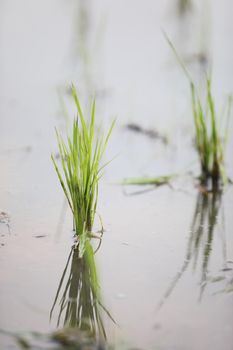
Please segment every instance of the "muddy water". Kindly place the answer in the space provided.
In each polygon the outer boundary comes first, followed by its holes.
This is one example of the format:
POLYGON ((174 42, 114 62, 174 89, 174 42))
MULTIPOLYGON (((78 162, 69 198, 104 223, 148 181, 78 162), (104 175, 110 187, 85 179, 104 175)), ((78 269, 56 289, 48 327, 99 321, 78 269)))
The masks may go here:
MULTIPOLYGON (((67 122, 64 113, 72 118, 75 112, 68 93, 70 81, 78 85, 81 99, 87 104, 91 96, 96 93, 99 124, 107 125, 117 115, 117 124, 107 152, 106 158, 116 157, 107 169, 100 187, 99 209, 106 230, 101 248, 95 256, 104 304, 116 321, 117 327, 104 312, 103 319, 109 343, 155 349, 233 349, 232 320, 232 293, 233 263, 232 212, 233 190, 230 186, 220 198, 198 195, 191 177, 183 176, 172 184, 136 196, 137 188, 123 188, 117 183, 128 176, 157 175, 198 170, 197 158, 192 143, 193 132, 189 101, 188 85, 161 33, 162 27, 170 34, 196 80, 201 80, 204 65, 212 68, 215 97, 220 110, 227 94, 233 90, 232 69, 233 50, 231 37, 233 31, 231 18, 232 8, 230 1, 195 1, 191 11, 177 15, 175 1, 118 2, 72 1, 22 1, 1 1, 0 6, 0 74, 0 158, 1 162, 0 191, 0 329, 15 332, 35 331, 44 332, 56 329, 58 309, 50 322, 49 315, 72 244, 72 219, 66 207, 50 158, 51 151, 56 152, 54 125, 64 130, 67 122), (124 126, 130 123, 138 124, 145 129, 154 129, 167 136, 168 146, 145 135, 127 130, 124 126)), ((17 348, 10 337, 0 335, 1 349, 17 348)), ((233 138, 230 136, 227 157, 228 173, 233 176, 231 153, 233 138)))

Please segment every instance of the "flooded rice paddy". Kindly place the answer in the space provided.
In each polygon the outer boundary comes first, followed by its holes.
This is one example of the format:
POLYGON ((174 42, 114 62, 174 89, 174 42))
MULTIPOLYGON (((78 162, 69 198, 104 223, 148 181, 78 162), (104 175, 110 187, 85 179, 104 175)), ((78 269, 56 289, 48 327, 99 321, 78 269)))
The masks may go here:
MULTIPOLYGON (((166 31, 178 50, 201 91, 204 85, 204 71, 212 71, 213 92, 220 121, 222 111, 227 95, 233 92, 232 4, 229 0, 217 1, 109 1, 79 0, 15 1, 0 1, 0 160, 1 164, 0 185, 0 349, 22 349, 34 343, 33 349, 71 349, 70 339, 95 347, 95 342, 107 338, 107 343, 117 348, 215 350, 231 350, 233 346, 233 244, 232 227, 233 187, 229 185, 224 191, 206 194, 198 185, 199 164, 194 144, 194 129, 191 109, 189 85, 162 33, 166 31), (90 101, 95 94, 97 109, 97 127, 107 128, 116 116, 117 121, 105 155, 106 160, 113 159, 106 169, 99 188, 98 212, 101 216, 105 230, 100 248, 95 254, 92 263, 79 259, 73 247, 72 219, 49 155, 58 152, 54 126, 63 133, 76 113, 69 93, 71 81, 76 85, 83 105, 88 109, 90 101), (122 180, 134 177, 171 175, 180 174, 165 186, 121 186, 122 180), (56 335, 65 326, 69 325, 71 334, 56 335), (90 329, 92 334, 91 341, 88 334, 90 329)), ((226 155, 226 166, 229 177, 233 179, 232 145, 233 135, 231 124, 226 155)), ((94 231, 98 232, 100 225, 97 217, 94 231)), ((98 244, 98 240, 93 239, 94 250, 98 244)))

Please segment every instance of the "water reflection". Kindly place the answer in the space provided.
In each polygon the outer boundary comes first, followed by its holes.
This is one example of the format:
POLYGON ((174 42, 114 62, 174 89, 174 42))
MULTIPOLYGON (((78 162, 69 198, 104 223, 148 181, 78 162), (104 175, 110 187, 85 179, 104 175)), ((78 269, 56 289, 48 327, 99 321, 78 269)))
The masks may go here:
POLYGON ((108 310, 104 306, 101 300, 100 289, 97 272, 93 249, 89 241, 86 241, 85 251, 81 259, 80 256, 78 247, 73 246, 70 253, 60 281, 53 305, 50 314, 50 318, 52 318, 56 307, 58 310, 57 323, 57 327, 75 328, 81 331, 86 331, 97 341, 106 340, 106 333, 103 320, 103 313, 109 317, 114 323, 114 321, 108 310))
MULTIPOLYGON (((197 196, 196 205, 191 226, 186 253, 183 265, 171 283, 158 307, 159 308, 163 305, 171 294, 186 270, 192 263, 193 271, 194 273, 197 269, 199 265, 201 271, 199 300, 201 300, 205 289, 208 283, 213 281, 209 276, 208 271, 209 262, 212 251, 212 246, 216 225, 218 222, 222 200, 222 191, 218 190, 210 192, 199 192, 197 196)), ((223 237, 223 248, 224 262, 226 259, 226 243, 223 237)))
POLYGON ((65 4, 69 8, 70 28, 69 46, 66 53, 64 65, 69 72, 63 83, 57 86, 58 106, 58 115, 64 118, 65 124, 61 127, 65 126, 69 128, 70 124, 70 120, 73 112, 70 106, 71 105, 70 99, 72 95, 70 87, 70 81, 76 85, 80 95, 82 95, 82 100, 88 105, 93 99, 93 95, 97 98, 105 98, 109 91, 103 85, 104 68, 102 65, 103 60, 101 51, 105 32, 105 18, 101 14, 100 17, 96 14, 92 0, 73 0, 65 4), (99 83, 101 80, 101 87, 99 83))
POLYGON ((210 193, 205 192, 198 194, 196 207, 193 220, 189 242, 187 258, 189 260, 193 259, 194 269, 196 269, 198 258, 199 253, 202 254, 202 263, 201 284, 200 299, 207 283, 208 273, 208 269, 209 261, 212 250, 212 246, 214 231, 216 225, 222 198, 222 191, 217 191, 217 190, 210 193))
MULTIPOLYGON (((94 5, 91 0, 76 0, 72 3, 71 14, 71 24, 72 22, 71 33, 69 55, 72 65, 73 77, 78 83, 79 87, 87 96, 91 96, 96 93, 99 88, 98 83, 100 76, 99 76, 101 69, 101 50, 105 28, 104 17, 102 16, 99 18, 94 9, 94 5)), ((101 74, 101 80, 104 78, 101 74)))
POLYGON ((193 6, 192 0, 178 0, 177 3, 177 11, 180 16, 183 16, 184 15, 191 10, 192 10, 193 6))
POLYGON ((177 34, 179 43, 175 45, 181 54, 182 59, 187 67, 202 77, 208 71, 210 62, 210 49, 209 44, 212 33, 211 28, 211 17, 210 19, 211 5, 207 1, 203 1, 198 5, 194 0, 177 0, 176 3, 175 13, 177 14, 177 34))
POLYGON ((74 64, 80 67, 79 76, 86 88, 90 93, 93 88, 92 76, 91 71, 91 56, 92 58, 90 43, 91 17, 90 19, 90 0, 80 0, 75 3, 73 26, 73 37, 71 41, 71 53, 74 64))

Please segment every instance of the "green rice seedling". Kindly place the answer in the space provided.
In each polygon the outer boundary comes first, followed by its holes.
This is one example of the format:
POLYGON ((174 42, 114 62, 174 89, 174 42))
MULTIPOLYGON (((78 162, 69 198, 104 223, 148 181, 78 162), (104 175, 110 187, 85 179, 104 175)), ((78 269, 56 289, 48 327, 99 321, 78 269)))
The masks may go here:
POLYGON ((68 203, 73 215, 74 229, 76 234, 79 239, 80 251, 81 252, 87 237, 92 235, 92 229, 96 212, 98 197, 98 188, 99 180, 102 175, 102 170, 107 164, 101 166, 101 161, 114 125, 115 121, 112 124, 106 136, 96 134, 95 127, 95 99, 92 104, 90 123, 85 120, 77 94, 75 87, 72 84, 72 94, 78 113, 77 119, 73 123, 71 136, 67 136, 67 142, 65 142, 61 135, 56 131, 61 163, 60 168, 53 155, 51 157, 62 188, 67 199, 68 203))
POLYGON ((229 119, 231 107, 231 98, 228 102, 227 115, 227 121, 225 129, 223 133, 221 133, 217 120, 214 100, 211 87, 211 79, 206 78, 206 106, 204 107, 201 102, 194 85, 191 81, 192 109, 195 128, 195 141, 201 168, 201 182, 206 183, 210 178, 213 186, 218 186, 220 182, 227 183, 227 177, 225 169, 225 164, 224 160, 227 137, 227 133, 229 124, 229 119))
POLYGON ((212 187, 219 187, 220 184, 224 184, 228 181, 225 169, 225 151, 229 126, 229 119, 231 111, 232 98, 229 96, 226 107, 226 112, 224 116, 226 121, 225 127, 223 131, 220 128, 218 124, 214 99, 212 92, 212 85, 211 78, 207 77, 206 80, 206 97, 204 103, 199 96, 197 89, 188 71, 172 43, 165 33, 164 34, 166 39, 190 83, 191 96, 192 100, 192 110, 195 129, 195 142, 199 158, 201 171, 200 179, 203 184, 207 185, 210 179, 211 181, 212 187))

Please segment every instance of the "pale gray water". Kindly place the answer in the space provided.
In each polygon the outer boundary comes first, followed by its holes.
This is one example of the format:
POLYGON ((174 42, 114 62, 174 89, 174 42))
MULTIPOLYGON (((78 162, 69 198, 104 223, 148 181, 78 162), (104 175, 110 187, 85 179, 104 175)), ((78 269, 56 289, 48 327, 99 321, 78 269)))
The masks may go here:
MULTIPOLYGON (((98 211, 102 216, 106 230, 100 251, 96 255, 104 302, 119 326, 115 326, 106 316, 105 325, 109 341, 114 344, 121 342, 146 349, 216 349, 231 350, 233 345, 232 320, 232 293, 221 292, 232 278, 232 270, 220 271, 233 266, 232 211, 233 189, 229 188, 224 196, 213 237, 205 290, 200 301, 204 239, 200 247, 195 272, 193 258, 170 295, 158 311, 158 305, 183 265, 196 203, 197 192, 191 179, 185 177, 174 183, 173 189, 166 186, 139 196, 126 196, 121 186, 115 184, 127 176, 149 176, 193 170, 198 171, 197 158, 192 146, 193 133, 188 84, 161 32, 161 27, 168 33, 183 56, 197 81, 204 75, 198 62, 192 63, 193 55, 203 52, 210 61, 213 74, 213 85, 218 109, 221 111, 225 96, 233 90, 232 4, 230 0, 218 1, 196 1, 192 12, 180 18, 174 13, 175 1, 70 1, 0 1, 0 153, 1 168, 0 183, 0 211, 10 214, 10 235, 6 223, 0 223, 0 294, 0 328, 14 332, 33 330, 44 332, 55 328, 56 322, 49 323, 49 313, 64 266, 70 250, 72 221, 69 213, 63 209, 63 196, 50 160, 50 153, 57 150, 54 127, 66 128, 58 95, 62 96, 72 119, 75 111, 66 92, 71 81, 77 84, 81 99, 86 103, 96 91, 98 121, 106 126, 117 116, 117 124, 109 144, 106 158, 117 156, 107 169, 101 185, 98 211), (126 123, 137 123, 146 128, 153 128, 165 134, 170 142, 167 146, 141 135, 124 129, 126 123), (85 15, 86 20, 82 33, 79 28, 85 15), (64 222, 58 234, 59 221, 64 222), (213 282, 220 275, 221 280, 213 282)), ((229 173, 233 175, 231 154, 233 137, 230 137, 227 158, 229 173)), ((0 335, 1 349, 11 349, 9 338, 0 335)), ((135 189, 126 189, 129 193, 135 189)))

